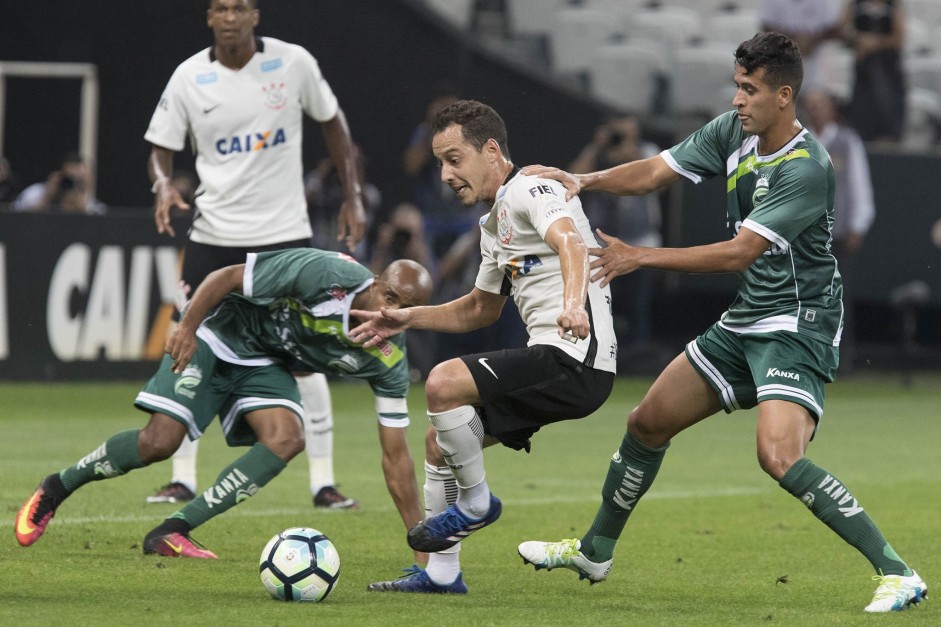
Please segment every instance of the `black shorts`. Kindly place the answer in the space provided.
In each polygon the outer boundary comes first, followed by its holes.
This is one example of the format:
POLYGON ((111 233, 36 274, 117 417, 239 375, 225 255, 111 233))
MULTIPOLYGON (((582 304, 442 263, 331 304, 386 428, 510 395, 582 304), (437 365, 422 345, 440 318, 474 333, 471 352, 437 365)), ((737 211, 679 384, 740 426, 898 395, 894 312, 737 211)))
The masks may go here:
POLYGON ((178 321, 180 316, 178 307, 190 299, 193 293, 209 273, 228 266, 245 263, 247 254, 251 252, 263 252, 293 248, 308 248, 312 244, 309 238, 254 247, 227 247, 197 243, 187 240, 185 245, 181 275, 181 291, 176 301, 173 318, 178 321))
POLYGON ((482 401, 477 408, 486 433, 500 440, 505 446, 518 450, 530 450, 530 437, 545 425, 564 420, 582 418, 596 411, 607 399, 613 387, 614 377, 613 373, 587 367, 558 348, 545 345, 536 345, 529 347, 474 354, 461 357, 471 372, 482 401))

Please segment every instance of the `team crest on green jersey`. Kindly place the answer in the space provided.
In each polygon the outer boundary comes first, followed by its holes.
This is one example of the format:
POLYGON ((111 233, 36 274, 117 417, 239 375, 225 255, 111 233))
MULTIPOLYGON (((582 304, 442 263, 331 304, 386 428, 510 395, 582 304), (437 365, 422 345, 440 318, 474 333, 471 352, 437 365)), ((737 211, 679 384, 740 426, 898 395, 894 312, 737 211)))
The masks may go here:
POLYGON ((756 206, 766 197, 769 192, 769 184, 767 179, 763 177, 759 177, 756 182, 754 191, 752 195, 752 205, 756 206))

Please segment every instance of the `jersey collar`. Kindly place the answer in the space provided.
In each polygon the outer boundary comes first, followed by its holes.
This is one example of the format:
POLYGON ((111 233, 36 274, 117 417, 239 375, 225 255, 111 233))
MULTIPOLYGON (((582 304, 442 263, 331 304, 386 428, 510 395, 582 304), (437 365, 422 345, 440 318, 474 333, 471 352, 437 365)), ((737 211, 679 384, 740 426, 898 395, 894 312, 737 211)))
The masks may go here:
MULTIPOLYGON (((256 54, 264 52, 264 40, 260 37, 256 36, 255 39, 256 50, 256 54)), ((209 52, 210 62, 215 62, 217 59, 214 51, 215 45, 215 44, 209 47, 209 52)))

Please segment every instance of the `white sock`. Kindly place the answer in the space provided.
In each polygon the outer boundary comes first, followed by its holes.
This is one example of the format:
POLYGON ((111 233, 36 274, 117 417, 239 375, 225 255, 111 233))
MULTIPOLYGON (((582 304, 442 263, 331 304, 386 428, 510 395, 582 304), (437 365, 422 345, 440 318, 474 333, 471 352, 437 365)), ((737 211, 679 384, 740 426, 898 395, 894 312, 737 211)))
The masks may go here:
POLYGON ((440 413, 427 413, 437 433, 437 441, 442 453, 456 480, 459 490, 456 506, 464 513, 473 518, 481 518, 490 510, 489 488, 485 480, 485 472, 483 460, 483 443, 484 435, 482 423, 472 406, 463 406, 440 413))
MULTIPOLYGON (((424 492, 426 517, 442 512, 457 499, 458 488, 451 470, 446 466, 436 466, 425 462, 425 475, 424 492)), ((443 585, 451 584, 461 572, 459 557, 461 542, 454 546, 441 552, 429 554, 428 564, 425 570, 431 580, 436 583, 443 585)))
POLYGON ((172 469, 171 482, 178 482, 183 484, 195 494, 197 485, 196 474, 196 459, 198 448, 199 440, 190 440, 189 437, 184 437, 179 447, 172 457, 172 469))
POLYGON ((316 495, 322 487, 335 485, 333 462, 333 418, 330 392, 325 375, 318 373, 312 375, 296 377, 304 409, 305 448, 309 464, 309 486, 312 495, 316 495))

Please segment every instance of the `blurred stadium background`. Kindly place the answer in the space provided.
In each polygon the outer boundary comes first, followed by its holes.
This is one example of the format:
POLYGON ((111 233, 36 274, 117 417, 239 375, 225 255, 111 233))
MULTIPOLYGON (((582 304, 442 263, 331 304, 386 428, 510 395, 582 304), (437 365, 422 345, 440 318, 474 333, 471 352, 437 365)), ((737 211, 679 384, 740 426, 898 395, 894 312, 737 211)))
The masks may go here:
MULTIPOLYGON (((163 0, 146 3, 48 0, 9 4, 0 23, 0 147, 22 186, 45 179, 64 153, 82 146, 97 168, 97 195, 112 209, 103 217, 0 213, 0 380, 143 378, 150 375, 161 346, 160 322, 175 286, 175 251, 181 242, 154 234, 145 164, 149 148, 142 137, 161 91, 176 65, 212 41, 205 23, 205 0, 163 0), (17 76, 23 62, 89 64, 65 68, 86 73, 87 81, 17 76), (83 89, 98 90, 87 118, 96 130, 82 136, 83 89)), ((613 109, 640 114, 647 137, 666 148, 728 105, 731 49, 757 30, 754 0, 650 3, 636 0, 324 0, 313 2, 261 1, 258 33, 301 44, 315 55, 344 108, 355 139, 366 153, 368 179, 382 191, 385 210, 411 194, 401 172, 401 153, 437 84, 457 84, 463 95, 488 102, 506 118, 514 162, 567 165, 613 109), (715 91, 705 91, 687 78, 690 59, 706 59, 717 49, 725 52, 728 78, 710 81, 715 91), (611 78, 611 70, 631 76, 622 92, 611 78)), ((899 146, 869 148, 878 215, 858 261, 858 371, 941 370, 941 147, 941 72, 932 61, 941 55, 941 16, 933 14, 929 3, 909 2, 910 36, 906 52, 913 75, 909 133, 899 146)), ((658 353, 622 365, 625 374, 650 374, 723 311, 734 291, 734 277, 659 276, 654 307, 658 353)), ((725 238, 723 186, 713 181, 699 186, 679 185, 664 193, 664 244, 689 246, 725 238)), ((310 120, 305 137, 305 165, 310 169, 326 151, 310 120)), ((845 50, 832 48, 833 84, 845 86, 851 79, 845 50)))

